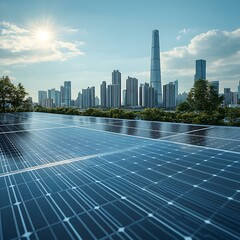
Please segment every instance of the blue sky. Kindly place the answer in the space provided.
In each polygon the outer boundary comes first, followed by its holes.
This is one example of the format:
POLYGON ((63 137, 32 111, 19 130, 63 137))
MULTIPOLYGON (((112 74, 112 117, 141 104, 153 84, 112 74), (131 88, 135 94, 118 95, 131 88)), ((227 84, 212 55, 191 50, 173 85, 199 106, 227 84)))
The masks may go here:
POLYGON ((33 98, 37 102, 37 91, 53 88, 59 89, 64 81, 72 81, 72 94, 75 99, 78 92, 87 87, 96 86, 96 92, 99 96, 99 86, 104 79, 109 85, 111 81, 111 72, 117 68, 122 74, 122 84, 125 88, 125 79, 129 76, 138 78, 140 83, 149 82, 151 39, 152 30, 158 29, 160 33, 162 80, 162 85, 179 78, 179 92, 189 91, 193 84, 195 60, 200 58, 207 59, 207 77, 209 81, 220 80, 220 89, 221 93, 224 87, 231 87, 233 91, 236 91, 240 75, 240 0, 204 0, 200 1, 190 0, 87 0, 10 0, 0 0, 0 75, 9 75, 13 82, 21 82, 33 98), (47 36, 39 36, 39 32, 44 30, 47 36))

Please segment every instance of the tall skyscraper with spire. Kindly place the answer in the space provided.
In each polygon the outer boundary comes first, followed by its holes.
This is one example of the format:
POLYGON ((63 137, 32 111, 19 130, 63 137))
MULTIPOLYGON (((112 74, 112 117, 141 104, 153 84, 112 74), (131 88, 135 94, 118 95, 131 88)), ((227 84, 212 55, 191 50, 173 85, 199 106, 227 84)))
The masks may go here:
POLYGON ((159 36, 159 31, 157 30, 153 30, 152 35, 152 40, 151 59, 151 64, 150 79, 150 83, 153 88, 154 88, 155 94, 155 107, 161 107, 162 105, 162 95, 161 76, 160 59, 160 55, 159 36))

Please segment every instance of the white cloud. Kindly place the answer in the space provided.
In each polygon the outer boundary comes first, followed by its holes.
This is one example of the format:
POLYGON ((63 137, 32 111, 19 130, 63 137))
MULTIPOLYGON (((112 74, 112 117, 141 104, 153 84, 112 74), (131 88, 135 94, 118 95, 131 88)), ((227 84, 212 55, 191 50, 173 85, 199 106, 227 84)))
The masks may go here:
MULTIPOLYGON (((5 65, 31 63, 47 61, 63 61, 76 56, 83 54, 83 52, 78 47, 85 43, 81 42, 75 42, 59 41, 52 39, 47 42, 41 42, 37 41, 36 37, 33 32, 8 22, 2 21, 4 22, 0 22, 0 53, 1 57, 0 60, 0 64, 5 65)), ((73 30, 76 31, 76 29, 73 30)))
POLYGON ((186 34, 190 32, 194 32, 195 30, 196 29, 191 29, 187 28, 189 29, 184 28, 184 29, 179 30, 179 34, 186 34))
POLYGON ((176 38, 178 41, 182 39, 184 35, 188 35, 186 34, 197 31, 194 29, 185 28, 178 31, 178 36, 176 38))
POLYGON ((179 34, 176 38, 178 41, 182 38, 181 34, 180 36, 179 34))
POLYGON ((207 78, 210 80, 221 80, 223 84, 227 84, 227 81, 235 81, 240 80, 240 28, 234 31, 224 31, 215 29, 198 35, 192 38, 189 44, 185 46, 176 47, 169 51, 161 53, 161 60, 163 75, 167 76, 171 76, 172 79, 178 78, 187 79, 193 79, 194 74, 195 70, 195 59, 205 59, 207 62, 207 78))
POLYGON ((78 32, 79 30, 80 29, 75 29, 71 28, 67 30, 70 32, 78 32))

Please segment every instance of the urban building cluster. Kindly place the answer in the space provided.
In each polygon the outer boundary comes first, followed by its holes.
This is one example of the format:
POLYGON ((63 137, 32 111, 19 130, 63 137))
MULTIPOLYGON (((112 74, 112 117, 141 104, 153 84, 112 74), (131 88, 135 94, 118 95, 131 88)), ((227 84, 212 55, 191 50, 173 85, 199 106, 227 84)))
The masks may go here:
MULTIPOLYGON (((121 77, 121 72, 118 70, 113 70, 112 75, 112 83, 108 84, 104 80, 100 86, 100 100, 95 94, 95 86, 89 87, 79 92, 76 100, 72 100, 71 91, 71 81, 65 81, 63 87, 62 85, 58 91, 54 88, 47 91, 38 91, 38 104, 41 106, 50 108, 63 106, 64 107, 76 107, 85 109, 90 107, 113 108, 127 107, 128 108, 137 108, 141 107, 146 108, 161 107, 167 109, 175 109, 177 105, 185 101, 188 95, 186 92, 178 94, 178 79, 162 86, 161 79, 160 54, 159 37, 159 31, 155 29, 152 33, 151 63, 150 76, 150 83, 139 84, 137 78, 128 76, 126 80, 126 89, 122 90, 121 77)), ((224 88, 224 105, 233 106, 237 105, 239 103, 240 95, 240 82, 239 80, 238 92, 232 92, 230 88, 224 88)), ((200 59, 196 61, 194 81, 201 79, 206 80, 206 60, 200 59)), ((211 83, 218 94, 219 94, 219 81, 211 81, 211 83)))

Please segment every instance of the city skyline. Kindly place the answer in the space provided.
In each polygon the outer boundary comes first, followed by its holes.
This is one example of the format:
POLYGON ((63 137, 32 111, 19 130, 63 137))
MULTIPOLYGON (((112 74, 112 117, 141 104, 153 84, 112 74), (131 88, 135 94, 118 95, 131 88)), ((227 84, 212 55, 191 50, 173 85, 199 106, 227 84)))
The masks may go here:
POLYGON ((236 91, 240 76, 239 66, 240 62, 240 30, 239 25, 240 17, 237 11, 240 6, 240 2, 234 1, 223 1, 219 3, 214 0, 210 2, 193 3, 187 0, 180 3, 174 0, 168 2, 152 0, 151 4, 146 1, 139 3, 134 0, 130 2, 124 1, 120 3, 106 0, 100 2, 96 1, 63 1, 59 4, 55 1, 48 2, 44 1, 33 3, 27 0, 20 1, 22 2, 1 0, 0 5, 0 51, 1 55, 0 64, 1 75, 8 75, 14 83, 21 82, 32 97, 34 101, 37 101, 38 90, 45 90, 55 88, 65 81, 72 81, 72 96, 75 100, 79 91, 91 86, 96 86, 96 95, 100 96, 100 85, 102 81, 111 82, 111 73, 113 69, 119 69, 122 74, 122 89, 126 89, 125 80, 129 76, 137 78, 140 85, 150 81, 151 40, 150 35, 153 29, 158 29, 160 34, 161 54, 162 85, 179 79, 179 92, 189 91, 193 84, 193 79, 195 68, 195 59, 207 59, 207 81, 219 81, 221 93, 226 86, 236 91), (204 17, 196 15, 196 9, 204 13, 204 17), (223 12, 229 21, 223 20, 223 12))

